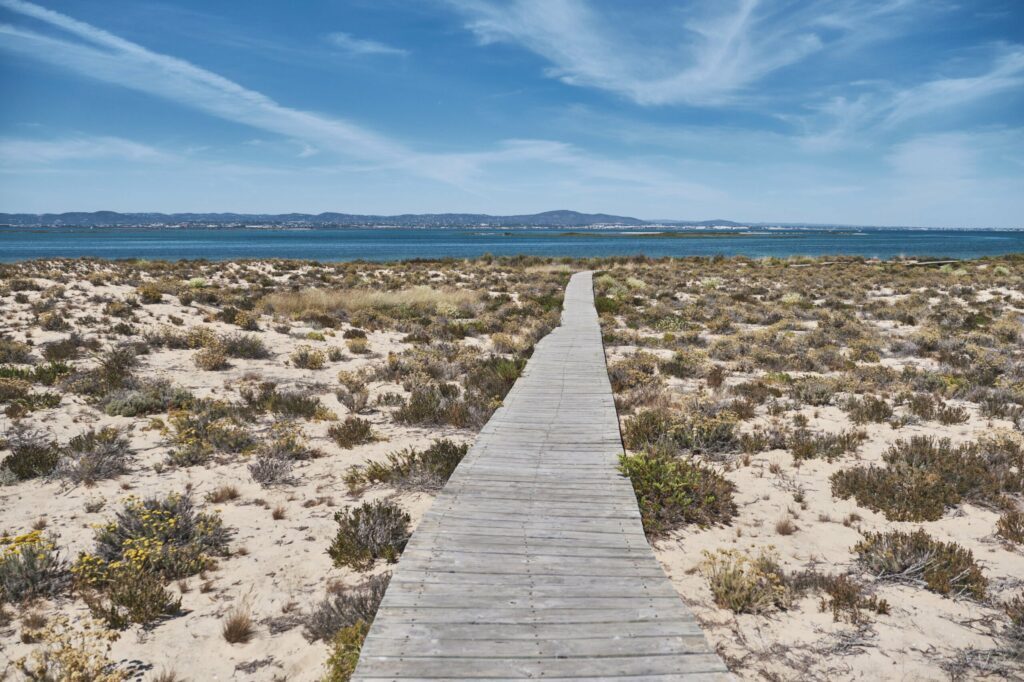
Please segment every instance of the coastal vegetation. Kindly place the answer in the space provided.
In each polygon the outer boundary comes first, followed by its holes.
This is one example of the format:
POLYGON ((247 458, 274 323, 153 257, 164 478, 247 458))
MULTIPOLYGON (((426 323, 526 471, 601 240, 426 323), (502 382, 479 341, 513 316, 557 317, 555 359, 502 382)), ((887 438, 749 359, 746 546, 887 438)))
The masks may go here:
POLYGON ((0 649, 0 670, 82 670, 112 681, 133 676, 129 661, 143 662, 142 679, 175 679, 174 660, 185 655, 208 658, 221 676, 309 677, 310 646, 326 680, 346 680, 409 535, 527 364, 535 343, 558 324, 564 287, 572 271, 591 268, 625 449, 618 465, 636 491, 645 532, 713 644, 740 679, 883 678, 898 659, 905 677, 1010 677, 1023 666, 1020 575, 1024 575, 1024 258, 1010 256, 934 266, 863 259, 611 259, 596 261, 526 258, 368 263, 40 260, 0 266, 0 649))

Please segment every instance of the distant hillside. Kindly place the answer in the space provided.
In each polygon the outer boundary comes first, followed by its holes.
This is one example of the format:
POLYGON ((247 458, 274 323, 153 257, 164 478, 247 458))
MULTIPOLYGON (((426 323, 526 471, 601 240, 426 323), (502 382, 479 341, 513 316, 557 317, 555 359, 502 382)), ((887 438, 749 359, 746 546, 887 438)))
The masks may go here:
POLYGON ((390 216, 345 214, 341 213, 300 214, 174 213, 121 213, 110 211, 61 213, 57 214, 16 214, 0 213, 0 224, 19 226, 135 226, 220 225, 227 226, 254 225, 363 227, 380 226, 407 227, 469 227, 482 225, 518 227, 583 227, 604 224, 635 226, 650 224, 651 222, 629 217, 600 214, 587 214, 566 210, 558 210, 534 214, 505 216, 454 213, 434 214, 407 214, 390 216))

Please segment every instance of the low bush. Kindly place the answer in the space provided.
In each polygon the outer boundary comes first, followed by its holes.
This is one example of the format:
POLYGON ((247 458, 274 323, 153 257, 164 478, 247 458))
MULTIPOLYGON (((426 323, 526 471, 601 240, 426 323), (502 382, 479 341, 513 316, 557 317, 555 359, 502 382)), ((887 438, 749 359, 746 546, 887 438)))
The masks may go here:
POLYGON ((816 434, 802 428, 793 431, 788 440, 787 445, 794 459, 801 460, 817 458, 823 458, 830 462, 845 454, 856 452, 860 444, 867 439, 867 432, 860 430, 853 430, 832 434, 816 434))
POLYGON ((868 394, 862 398, 852 397, 845 402, 842 406, 854 423, 861 424, 873 422, 882 423, 893 417, 893 408, 887 401, 868 394))
POLYGON ((339 511, 334 515, 339 528, 328 550, 329 555, 337 566, 346 566, 358 570, 370 569, 377 559, 382 558, 390 563, 396 562, 410 535, 409 526, 411 519, 409 515, 393 502, 386 501, 365 502, 360 507, 339 511))
POLYGON ((53 541, 43 536, 41 530, 35 530, 21 536, 0 536, 0 605, 6 602, 20 603, 32 598, 53 596, 60 593, 68 583, 69 574, 67 565, 62 558, 53 541))
POLYGON ((305 619, 303 633, 308 642, 321 641, 329 641, 341 630, 354 625, 361 621, 368 623, 372 622, 390 581, 391 573, 384 573, 372 577, 360 585, 330 596, 321 601, 305 619))
POLYGON ((792 596, 775 554, 769 550, 763 550, 755 557, 737 550, 719 550, 715 553, 705 552, 700 569, 707 580, 716 604, 735 613, 764 614, 777 609, 786 610, 791 606, 792 596))
POLYGON ((196 351, 193 357, 194 364, 200 369, 207 371, 217 371, 225 369, 229 366, 228 357, 223 347, 218 344, 203 347, 196 351))
POLYGON ((220 344, 225 354, 231 358, 252 359, 261 359, 269 357, 270 353, 263 341, 258 335, 252 334, 233 333, 220 337, 220 344))
POLYGON ((15 480, 26 480, 50 475, 57 466, 60 456, 60 448, 57 443, 44 436, 42 432, 18 425, 8 431, 6 446, 12 452, 0 462, 0 472, 7 472, 7 475, 15 480))
POLYGON ((243 423, 240 412, 236 407, 221 401, 202 400, 193 402, 188 409, 171 412, 169 420, 171 429, 170 440, 173 446, 168 455, 168 463, 174 466, 193 466, 207 463, 217 453, 242 453, 251 450, 256 444, 256 440, 243 423))
POLYGON ((350 415, 341 423, 332 425, 328 430, 328 435, 336 444, 345 449, 350 449, 358 445, 372 442, 378 439, 369 421, 350 415))
POLYGON ((308 369, 320 369, 325 366, 327 359, 324 352, 305 345, 297 348, 289 357, 291 364, 297 368, 308 369))
POLYGON ((1000 536, 1011 543, 1018 544, 1024 544, 1024 513, 1017 510, 1009 510, 1003 514, 997 522, 996 532, 1000 536))
POLYGON ((133 417, 166 412, 173 409, 181 409, 188 406, 194 397, 187 389, 175 385, 165 379, 156 379, 141 384, 135 387, 118 390, 104 397, 99 406, 109 415, 116 416, 133 417))
POLYGON ((43 628, 26 631, 26 637, 37 644, 28 657, 15 661, 26 679, 39 682, 63 681, 124 682, 128 679, 128 673, 108 657, 111 644, 119 635, 103 627, 101 623, 87 622, 82 627, 71 627, 66 617, 57 617, 44 624, 43 628))
POLYGON ((1020 463, 1024 456, 1019 449, 1002 450, 990 443, 977 443, 954 446, 949 439, 936 440, 928 437, 916 436, 907 441, 897 441, 883 456, 886 467, 859 467, 837 472, 831 478, 833 494, 843 499, 855 497, 859 505, 884 513, 889 520, 912 521, 933 521, 939 519, 947 509, 965 500, 984 505, 1001 507, 1006 505, 1004 492, 1019 492, 1021 484, 1020 463))
POLYGON ((471 419, 467 403, 459 397, 460 393, 458 385, 447 383, 424 383, 413 387, 409 397, 392 414, 393 419, 399 423, 417 425, 437 425, 446 424, 458 427, 468 427, 471 419))
POLYGON ((98 481, 116 477, 127 472, 132 453, 129 441, 121 431, 112 427, 106 427, 99 430, 91 429, 72 438, 62 449, 58 463, 54 470, 53 475, 76 484, 92 484, 98 481))
POLYGON ((619 469, 631 480, 639 505, 643 527, 648 537, 655 538, 689 524, 707 525, 730 522, 738 511, 732 498, 735 487, 718 472, 689 458, 673 456, 661 448, 651 448, 632 455, 624 454, 620 456, 619 469))
POLYGON ((253 479, 262 487, 268 487, 292 481, 293 462, 288 459, 272 456, 258 455, 248 465, 248 469, 253 479))
POLYGON ((886 600, 865 593, 864 585, 847 575, 825 575, 812 570, 786 576, 786 583, 794 596, 802 595, 810 591, 822 593, 819 605, 821 612, 831 611, 835 622, 847 622, 857 626, 868 622, 867 612, 884 615, 889 613, 889 605, 886 600))
POLYGON ((740 438, 737 428, 737 417, 733 412, 720 410, 710 405, 694 402, 676 411, 671 411, 665 407, 641 411, 627 421, 624 426, 624 441, 627 448, 637 450, 652 446, 671 446, 696 453, 715 454, 740 449, 740 438))
POLYGON ((853 548, 859 564, 877 579, 923 585, 929 590, 944 595, 954 597, 966 595, 978 599, 984 599, 987 583, 980 568, 974 560, 972 552, 955 543, 947 543, 935 540, 922 529, 909 533, 897 531, 868 533, 853 548))
POLYGON ((101 589, 83 588, 82 596, 93 617, 102 620, 110 629, 123 630, 133 624, 149 626, 158 621, 181 613, 181 597, 176 598, 166 588, 161 576, 145 572, 139 572, 127 566, 110 571, 101 589))
POLYGON ((72 570, 80 584, 95 588, 103 588, 117 577, 117 572, 126 567, 137 574, 148 573, 170 580, 188 577, 213 566, 217 556, 226 556, 230 532, 215 513, 197 512, 189 495, 172 494, 164 498, 128 498, 114 520, 96 528, 94 552, 80 554, 72 570))
POLYGON ((263 382, 259 384, 243 386, 240 390, 240 395, 249 407, 289 417, 301 417, 305 419, 333 419, 334 415, 327 410, 316 396, 300 390, 279 390, 274 382, 263 382))
POLYGON ((468 451, 468 444, 459 444, 447 439, 436 440, 425 450, 410 448, 388 454, 386 462, 370 462, 365 467, 353 466, 346 472, 345 480, 350 492, 355 494, 369 485, 384 484, 403 489, 415 489, 434 490, 442 488, 468 451))

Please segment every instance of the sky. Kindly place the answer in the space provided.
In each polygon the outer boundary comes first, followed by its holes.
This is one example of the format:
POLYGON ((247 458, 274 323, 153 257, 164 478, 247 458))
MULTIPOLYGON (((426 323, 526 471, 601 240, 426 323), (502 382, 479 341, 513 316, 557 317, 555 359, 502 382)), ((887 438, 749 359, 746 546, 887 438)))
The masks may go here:
POLYGON ((876 225, 1024 227, 1024 3, 1019 0, 630 0, 251 0, 240 2, 105 0, 48 1, 0 0, 0 211, 321 212, 373 213, 478 212, 507 215, 565 208, 655 219, 698 219, 876 225))

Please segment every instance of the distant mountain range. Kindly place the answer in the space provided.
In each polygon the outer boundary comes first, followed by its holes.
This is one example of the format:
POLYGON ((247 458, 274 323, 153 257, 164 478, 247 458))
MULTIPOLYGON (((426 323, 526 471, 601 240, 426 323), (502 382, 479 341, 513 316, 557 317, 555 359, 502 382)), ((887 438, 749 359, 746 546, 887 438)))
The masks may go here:
POLYGON ((216 226, 237 226, 250 225, 292 227, 323 226, 346 227, 568 227, 574 228, 604 225, 641 226, 654 224, 688 226, 738 226, 742 224, 724 220, 698 221, 650 221, 629 217, 604 214, 589 214, 566 210, 558 210, 532 214, 503 216, 459 213, 427 214, 406 214, 390 216, 335 213, 305 214, 299 213, 277 214, 201 213, 122 213, 110 211, 33 214, 0 213, 0 224, 20 227, 39 226, 86 226, 93 227, 126 226, 159 227, 211 225, 216 226))

